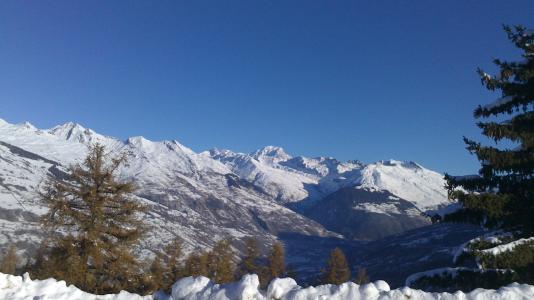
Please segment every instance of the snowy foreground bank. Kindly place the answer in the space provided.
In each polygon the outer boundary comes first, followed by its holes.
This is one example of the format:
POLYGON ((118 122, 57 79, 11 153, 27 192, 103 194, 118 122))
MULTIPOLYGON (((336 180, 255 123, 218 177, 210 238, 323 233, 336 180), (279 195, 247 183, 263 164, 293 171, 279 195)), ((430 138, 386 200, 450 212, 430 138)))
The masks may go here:
POLYGON ((292 278, 276 279, 271 283, 266 291, 260 291, 258 277, 254 275, 246 275, 241 281, 225 285, 214 284, 206 277, 189 277, 176 282, 173 286, 171 295, 160 293, 150 296, 141 296, 125 292, 101 296, 86 293, 73 286, 67 286, 64 281, 58 281, 54 279, 40 280, 32 280, 27 276, 14 276, 0 273, 0 299, 18 300, 22 299, 35 300, 47 300, 58 299, 63 300, 90 299, 129 300, 148 299, 171 300, 265 300, 278 299, 285 300, 332 299, 339 300, 352 299, 356 300, 371 299, 405 299, 416 300, 423 299, 462 300, 505 299, 509 300, 524 299, 534 299, 534 286, 515 284, 511 284, 498 290, 487 290, 479 289, 466 294, 459 292, 453 294, 445 293, 429 293, 408 288, 403 288, 391 290, 386 282, 380 281, 360 286, 353 283, 346 283, 338 286, 334 285, 326 285, 304 288, 299 287, 292 278))

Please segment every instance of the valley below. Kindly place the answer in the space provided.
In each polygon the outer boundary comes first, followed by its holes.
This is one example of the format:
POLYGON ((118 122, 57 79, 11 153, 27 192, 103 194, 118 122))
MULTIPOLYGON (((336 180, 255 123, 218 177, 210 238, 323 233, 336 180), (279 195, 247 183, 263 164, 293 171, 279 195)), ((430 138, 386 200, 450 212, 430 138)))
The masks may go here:
POLYGON ((0 247, 16 246, 26 259, 32 256, 46 234, 39 225, 39 217, 47 210, 37 195, 48 176, 61 177, 66 175, 69 165, 82 162, 91 144, 100 143, 111 153, 125 153, 129 162, 119 171, 121 179, 132 181, 138 186, 134 197, 149 207, 144 219, 151 227, 136 251, 140 256, 151 257, 177 236, 182 240, 185 254, 212 247, 218 240, 229 238, 238 253, 242 250, 245 237, 256 237, 264 249, 278 239, 286 246, 287 262, 295 271, 301 284, 312 284, 326 261, 329 251, 336 247, 343 248, 354 271, 361 267, 366 268, 371 278, 387 280, 393 287, 402 286, 407 275, 424 270, 452 265, 452 257, 458 245, 482 233, 478 227, 458 224, 432 224, 430 216, 453 209, 456 204, 448 200, 443 175, 425 168, 414 162, 387 160, 364 164, 356 160, 343 162, 330 157, 316 157, 290 156, 281 147, 268 146, 248 154, 218 149, 197 153, 176 141, 153 142, 142 137, 132 137, 124 141, 97 133, 76 123, 67 123, 48 129, 38 129, 29 123, 13 124, 0 120, 0 247))

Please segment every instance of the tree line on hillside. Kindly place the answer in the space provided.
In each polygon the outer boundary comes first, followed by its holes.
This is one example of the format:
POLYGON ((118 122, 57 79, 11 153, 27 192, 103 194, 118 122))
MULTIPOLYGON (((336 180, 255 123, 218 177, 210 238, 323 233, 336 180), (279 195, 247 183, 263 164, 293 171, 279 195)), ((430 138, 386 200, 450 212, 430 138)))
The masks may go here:
MULTIPOLYGON (((48 207, 48 211, 41 219, 46 236, 33 259, 29 259, 23 271, 28 271, 33 278, 44 279, 52 277, 74 285, 83 290, 97 294, 116 293, 122 290, 144 294, 162 289, 169 290, 173 283, 182 277, 204 275, 219 284, 231 282, 246 274, 258 274, 261 286, 265 288, 271 280, 278 277, 294 276, 294 271, 286 267, 284 246, 276 241, 265 256, 260 253, 258 242, 252 237, 246 239, 243 257, 238 260, 229 239, 219 240, 210 251, 195 252, 186 257, 182 254, 182 245, 178 237, 157 254, 149 264, 141 263, 131 250, 149 229, 142 217, 147 208, 131 196, 135 189, 133 182, 117 180, 116 173, 126 159, 124 155, 115 157, 105 151, 104 146, 97 144, 92 146, 84 162, 70 167, 67 179, 49 178, 39 196, 48 207)), ((332 252, 319 282, 341 284, 351 279, 351 272, 343 252, 337 247, 332 252)), ((16 272, 17 257, 16 248, 12 245, 0 260, 0 272, 12 274, 16 272)), ((368 279, 363 268, 355 279, 359 283, 366 283, 368 279)))

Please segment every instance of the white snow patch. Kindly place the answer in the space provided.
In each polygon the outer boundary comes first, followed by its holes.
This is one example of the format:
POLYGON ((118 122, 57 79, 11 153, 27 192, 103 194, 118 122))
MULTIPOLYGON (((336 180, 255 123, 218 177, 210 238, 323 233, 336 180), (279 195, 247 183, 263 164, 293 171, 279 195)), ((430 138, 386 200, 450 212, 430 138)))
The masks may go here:
POLYGON ((354 210, 359 210, 371 212, 374 213, 391 215, 389 214, 401 214, 400 210, 398 208, 395 204, 389 203, 361 203, 354 206, 353 207, 354 210))
POLYGON ((511 251, 517 246, 529 243, 534 242, 534 237, 529 237, 531 238, 524 238, 505 244, 496 246, 496 247, 491 248, 482 250, 481 252, 486 254, 497 255, 498 255, 505 252, 511 251))
MULTIPOLYGON (((492 244, 497 244, 502 242, 502 238, 510 237, 514 234, 511 232, 494 231, 494 232, 487 233, 480 237, 467 241, 456 248, 453 257, 453 263, 456 264, 458 260, 461 255, 470 251, 469 246, 471 244, 480 241, 484 241, 488 242, 492 244)), ((520 244, 529 242, 531 238, 534 239, 534 237, 527 239, 522 239, 506 244, 483 250, 481 252, 492 253, 496 253, 496 255, 505 251, 512 250, 516 246, 520 244)))
POLYGON ((324 285, 313 287, 301 288, 292 278, 275 279, 269 285, 267 291, 259 290, 259 281, 257 275, 245 275, 240 281, 222 285, 216 284, 204 277, 189 277, 181 279, 173 285, 171 295, 167 295, 161 292, 147 296, 142 296, 122 291, 118 294, 100 295, 95 295, 84 292, 71 285, 67 286, 65 282, 53 279, 41 280, 31 280, 27 274, 23 277, 4 274, 0 273, 0 299, 23 300, 43 300, 47 299, 64 300, 98 300, 144 300, 153 299, 184 300, 317 300, 347 300, 351 299, 370 300, 417 299, 425 300, 444 299, 453 300, 500 299, 517 300, 534 298, 534 286, 514 283, 496 290, 477 289, 469 293, 457 292, 453 294, 447 293, 430 293, 405 287, 390 291, 389 285, 383 281, 376 281, 372 283, 361 285, 349 282, 338 285, 324 285))
POLYGON ((497 233, 493 232, 480 237, 469 240, 457 247, 454 253, 453 258, 453 263, 456 264, 459 258, 462 254, 470 252, 469 245, 475 242, 482 241, 486 241, 492 243, 497 243, 501 242, 499 237, 495 235, 497 233))
POLYGON ((154 299, 152 296, 142 296, 122 291, 118 294, 100 295, 95 295, 84 292, 72 285, 67 286, 66 281, 58 281, 54 279, 38 280, 31 280, 27 273, 23 276, 16 276, 0 273, 0 299, 21 300, 46 300, 50 299, 59 300, 130 300, 154 299))

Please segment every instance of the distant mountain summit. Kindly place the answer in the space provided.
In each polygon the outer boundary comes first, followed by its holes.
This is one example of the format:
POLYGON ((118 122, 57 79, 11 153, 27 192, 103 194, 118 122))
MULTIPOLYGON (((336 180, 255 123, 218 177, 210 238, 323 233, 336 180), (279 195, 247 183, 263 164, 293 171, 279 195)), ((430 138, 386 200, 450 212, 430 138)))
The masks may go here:
POLYGON ((274 146, 267 146, 257 150, 249 155, 259 161, 265 163, 276 164, 280 162, 286 161, 292 157, 286 153, 283 148, 274 146))
POLYGON ((288 154, 280 147, 268 146, 250 154, 236 153, 229 150, 219 150, 215 149, 207 152, 212 158, 219 161, 229 168, 234 173, 260 187, 280 203, 286 204, 319 200, 341 188, 348 187, 364 188, 371 191, 387 191, 396 196, 412 203, 423 212, 437 210, 451 203, 447 197, 443 175, 427 169, 412 161, 383 160, 375 163, 365 164, 355 160, 343 162, 331 157, 321 157, 311 158, 300 156, 294 157, 288 154))
POLYGON ((279 147, 268 146, 248 154, 216 149, 197 153, 176 141, 151 141, 142 137, 131 137, 124 141, 100 134, 79 124, 71 122, 48 129, 38 129, 29 123, 12 124, 0 119, 0 222, 3 226, 0 243, 17 242, 34 248, 38 243, 41 235, 37 219, 45 211, 36 194, 46 176, 63 176, 70 164, 82 162, 91 144, 98 142, 109 150, 126 154, 129 162, 120 170, 121 178, 134 181, 138 187, 135 197, 151 207, 145 218, 153 227, 141 248, 139 253, 149 254, 150 250, 161 249, 166 242, 177 236, 183 238, 186 252, 212 245, 218 240, 228 237, 240 242, 245 236, 254 236, 266 243, 272 242, 281 233, 292 233, 304 236, 374 239, 428 224, 429 220, 424 214, 450 205, 444 186, 443 176, 414 163, 391 160, 365 164, 355 160, 342 162, 330 157, 316 157, 292 156, 279 147), (362 230, 367 226, 373 226, 373 230, 362 230))

